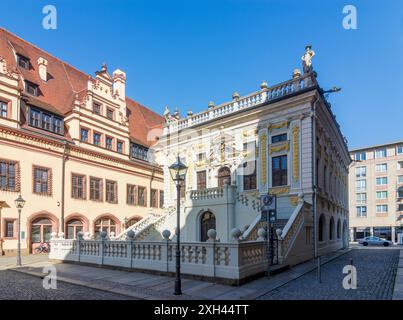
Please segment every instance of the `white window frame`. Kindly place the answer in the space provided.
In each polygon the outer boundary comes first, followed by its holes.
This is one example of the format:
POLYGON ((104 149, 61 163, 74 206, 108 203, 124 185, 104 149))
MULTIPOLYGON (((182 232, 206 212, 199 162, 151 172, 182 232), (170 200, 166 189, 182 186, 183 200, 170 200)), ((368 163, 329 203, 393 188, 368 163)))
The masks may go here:
POLYGON ((380 149, 376 149, 374 152, 374 158, 376 159, 383 158, 387 157, 387 150, 386 148, 382 148, 380 149))
POLYGON ((367 217, 367 206, 356 206, 356 216, 360 218, 367 217), (365 208, 365 212, 361 209, 365 208))
POLYGON ((384 200, 388 198, 388 192, 386 191, 377 191, 376 194, 376 199, 379 200, 384 200), (378 197, 378 195, 381 195, 381 196, 382 197, 378 197), (384 198, 382 195, 386 195, 384 198))
POLYGON ((376 205, 376 213, 387 213, 388 211, 388 205, 386 204, 379 204, 381 205, 376 205))
POLYGON ((377 177, 376 180, 376 186, 384 186, 388 184, 388 178, 386 177, 377 177), (382 183, 378 183, 378 180, 382 181, 380 182, 382 183), (386 180, 385 182, 383 181, 386 180))
POLYGON ((377 172, 387 172, 387 163, 379 163, 378 164, 377 163, 375 167, 376 171, 377 172), (385 166, 385 170, 380 170, 377 168, 383 168, 383 166, 385 166))
POLYGON ((356 191, 362 191, 367 189, 367 183, 366 179, 359 179, 357 180, 356 181, 356 191), (363 184, 365 185, 363 188, 362 184, 361 186, 362 182, 364 182, 363 184))

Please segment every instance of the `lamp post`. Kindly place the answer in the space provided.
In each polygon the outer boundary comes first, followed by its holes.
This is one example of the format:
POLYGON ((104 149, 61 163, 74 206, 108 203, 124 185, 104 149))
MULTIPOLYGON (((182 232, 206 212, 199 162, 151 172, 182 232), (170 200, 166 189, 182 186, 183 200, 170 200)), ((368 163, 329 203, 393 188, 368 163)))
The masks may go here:
POLYGON ((177 228, 176 235, 177 239, 176 248, 176 269, 175 288, 174 295, 182 295, 181 288, 180 265, 180 189, 181 187, 180 182, 185 180, 187 169, 188 169, 186 165, 182 163, 178 155, 176 162, 172 164, 169 168, 170 174, 173 180, 176 184, 177 194, 177 228))
POLYGON ((16 200, 15 199, 15 204, 18 210, 18 241, 17 260, 17 266, 21 266, 22 265, 21 262, 21 211, 25 204, 25 201, 20 194, 16 200))

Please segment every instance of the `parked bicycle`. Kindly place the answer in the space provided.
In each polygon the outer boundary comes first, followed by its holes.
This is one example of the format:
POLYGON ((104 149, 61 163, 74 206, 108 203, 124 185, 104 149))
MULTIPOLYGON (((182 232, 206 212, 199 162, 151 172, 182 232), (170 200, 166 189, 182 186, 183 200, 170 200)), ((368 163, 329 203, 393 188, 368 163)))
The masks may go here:
POLYGON ((50 244, 46 243, 42 243, 37 247, 35 249, 35 253, 39 254, 40 253, 49 253, 50 251, 50 244))

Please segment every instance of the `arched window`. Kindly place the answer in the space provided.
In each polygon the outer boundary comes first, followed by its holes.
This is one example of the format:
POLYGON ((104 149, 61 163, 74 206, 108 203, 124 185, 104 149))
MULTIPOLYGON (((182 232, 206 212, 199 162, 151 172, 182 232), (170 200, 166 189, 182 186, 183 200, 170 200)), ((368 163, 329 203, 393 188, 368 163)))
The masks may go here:
POLYGON ((318 234, 320 243, 322 241, 324 241, 324 232, 325 222, 325 218, 323 214, 320 216, 319 223, 319 231, 318 234))
POLYGON ((77 219, 72 219, 66 222, 66 239, 76 239, 77 237, 78 232, 82 232, 83 230, 83 223, 81 220, 77 219))
POLYGON ((333 240, 334 234, 334 219, 335 218, 331 217, 329 225, 329 240, 333 240))
POLYGON ((100 235, 100 232, 103 231, 107 232, 108 237, 112 231, 113 232, 116 234, 116 222, 112 219, 108 217, 103 217, 105 218, 101 218, 96 221, 94 227, 94 234, 96 239, 98 239, 100 235))
POLYGON ((142 220, 142 218, 138 216, 131 218, 127 223, 126 228, 128 228, 135 224, 141 220, 142 220))
POLYGON ((32 222, 31 229, 31 241, 33 244, 37 243, 50 242, 51 235, 52 231, 52 223, 50 219, 43 217, 41 217, 36 219, 32 222))
POLYGON ((208 230, 213 229, 215 230, 216 228, 216 221, 215 216, 213 213, 209 212, 204 212, 201 216, 200 220, 201 228, 200 227, 201 233, 200 238, 202 242, 206 241, 208 240, 208 236, 207 234, 208 230))
POLYGON ((340 219, 338 219, 337 228, 337 238, 340 239, 341 237, 341 223, 340 219))
POLYGON ((229 185, 231 184, 231 173, 229 168, 227 167, 223 167, 219 169, 218 174, 218 187, 223 187, 225 183, 226 180, 229 185))

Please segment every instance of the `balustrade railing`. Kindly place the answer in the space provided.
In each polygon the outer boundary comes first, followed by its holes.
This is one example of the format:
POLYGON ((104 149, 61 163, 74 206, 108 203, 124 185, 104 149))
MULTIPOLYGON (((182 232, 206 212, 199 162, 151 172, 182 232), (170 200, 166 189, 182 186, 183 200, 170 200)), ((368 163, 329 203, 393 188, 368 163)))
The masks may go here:
POLYGON ((232 101, 225 103, 202 112, 177 121, 173 121, 169 124, 168 131, 171 133, 180 130, 211 120, 216 119, 239 110, 245 109, 291 95, 308 88, 316 86, 316 78, 311 72, 300 77, 286 81, 263 90, 248 95, 232 101))
POLYGON ((198 190, 194 190, 190 191, 190 199, 193 200, 204 200, 209 199, 220 198, 224 197, 224 188, 222 187, 218 187, 216 188, 209 188, 198 190))
MULTIPOLYGON (((49 258, 66 261, 77 261, 102 265, 118 266, 130 268, 171 273, 175 272, 175 253, 176 243, 168 240, 158 241, 144 241, 88 240, 78 240, 52 239, 49 258)), ((181 261, 182 273, 186 274, 224 279, 227 281, 236 283, 240 280, 264 272, 267 267, 267 263, 263 241, 256 241, 224 243, 213 241, 206 242, 181 242, 181 261)))

